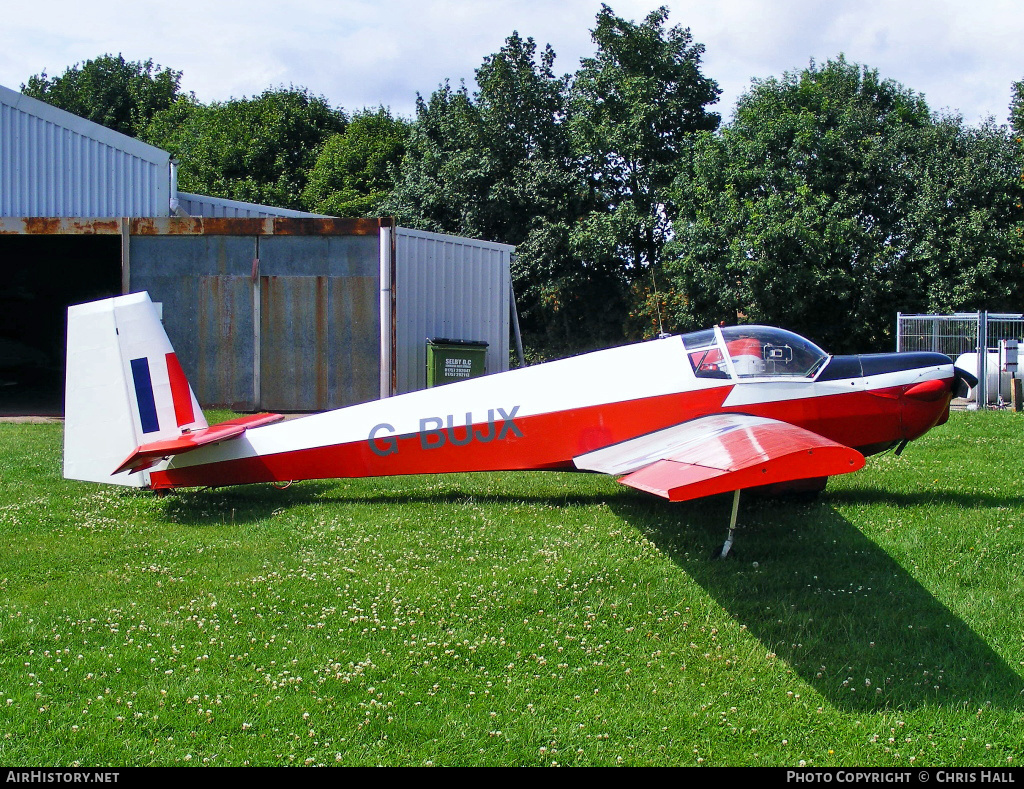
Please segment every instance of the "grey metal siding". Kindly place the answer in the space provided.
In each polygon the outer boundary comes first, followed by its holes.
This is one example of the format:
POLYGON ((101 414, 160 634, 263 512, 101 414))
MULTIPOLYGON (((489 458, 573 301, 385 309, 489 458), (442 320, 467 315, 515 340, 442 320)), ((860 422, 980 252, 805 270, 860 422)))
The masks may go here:
POLYGON ((438 337, 456 340, 488 342, 485 374, 508 370, 510 322, 510 266, 512 246, 398 227, 396 231, 395 289, 396 319, 395 357, 397 394, 424 388, 426 384, 426 340, 438 337))
POLYGON ((169 212, 169 153, 113 131, 24 95, 0 86, 0 216, 97 217, 130 216, 167 216, 169 212))
POLYGON ((380 378, 378 290, 378 240, 376 235, 329 236, 157 235, 130 237, 130 291, 147 290, 163 307, 164 326, 202 406, 222 406, 240 410, 316 411, 377 399, 380 378))
POLYGON ((285 217, 300 218, 328 218, 323 215, 227 199, 182 192, 177 193, 180 208, 189 216, 202 217, 249 218, 285 217))
POLYGON ((148 291, 152 299, 163 304, 163 320, 170 340, 201 404, 205 406, 224 406, 239 410, 255 410, 257 401, 254 376, 255 344, 252 267, 256 251, 256 238, 249 236, 132 236, 131 241, 131 291, 148 291))

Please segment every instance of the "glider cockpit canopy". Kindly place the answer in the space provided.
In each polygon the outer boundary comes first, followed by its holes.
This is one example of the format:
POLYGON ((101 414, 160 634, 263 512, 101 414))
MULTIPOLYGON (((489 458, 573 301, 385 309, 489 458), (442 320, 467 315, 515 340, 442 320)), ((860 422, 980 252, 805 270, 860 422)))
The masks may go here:
POLYGON ((762 326, 733 326, 722 328, 714 328, 683 335, 682 339, 695 375, 699 378, 718 378, 722 379, 764 377, 812 378, 830 357, 826 352, 801 336, 778 328, 762 326))

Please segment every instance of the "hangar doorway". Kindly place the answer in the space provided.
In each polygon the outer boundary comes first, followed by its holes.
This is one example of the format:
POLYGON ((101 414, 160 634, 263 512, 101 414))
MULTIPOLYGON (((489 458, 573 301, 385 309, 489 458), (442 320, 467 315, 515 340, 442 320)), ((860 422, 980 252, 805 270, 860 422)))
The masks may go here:
POLYGON ((0 415, 62 415, 63 395, 66 311, 69 305, 120 294, 121 288, 121 237, 117 235, 0 234, 0 399, 0 415))

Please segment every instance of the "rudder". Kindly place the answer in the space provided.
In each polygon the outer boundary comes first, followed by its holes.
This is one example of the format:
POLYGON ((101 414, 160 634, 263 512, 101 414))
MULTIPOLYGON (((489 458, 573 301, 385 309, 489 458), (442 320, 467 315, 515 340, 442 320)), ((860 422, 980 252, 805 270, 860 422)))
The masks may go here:
POLYGON ((112 473, 138 446, 207 427, 206 421, 162 325, 156 306, 145 291, 68 307, 65 397, 64 472, 65 478, 141 487, 149 485, 149 473, 112 473))

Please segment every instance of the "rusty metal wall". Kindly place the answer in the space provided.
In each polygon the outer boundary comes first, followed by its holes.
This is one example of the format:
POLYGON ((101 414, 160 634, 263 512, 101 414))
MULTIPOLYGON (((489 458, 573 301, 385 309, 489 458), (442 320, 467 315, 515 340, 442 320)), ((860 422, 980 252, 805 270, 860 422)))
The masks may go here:
POLYGON ((329 236, 150 235, 130 237, 130 291, 148 290, 154 301, 162 302, 165 328, 201 404, 241 410, 315 411, 377 399, 380 377, 378 292, 379 288, 378 240, 375 235, 329 236))
POLYGON ((321 410, 377 399, 379 392, 380 362, 380 339, 378 239, 374 236, 342 236, 298 237, 274 236, 260 238, 259 251, 260 318, 259 403, 260 409, 308 411, 321 410))
POLYGON ((0 234, 120 234, 122 241, 122 287, 125 292, 148 290, 154 300, 164 303, 164 320, 169 336, 202 405, 247 411, 262 409, 301 411, 334 408, 424 387, 427 337, 487 341, 487 373, 508 369, 511 246, 395 227, 381 219, 147 217, 129 220, 0 218, 0 234))
POLYGON ((132 236, 130 253, 130 291, 148 290, 153 300, 163 303, 163 319, 169 337, 201 404, 247 411, 257 408, 254 368, 256 358, 252 269, 257 250, 257 237, 213 235, 193 236, 132 236))

